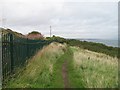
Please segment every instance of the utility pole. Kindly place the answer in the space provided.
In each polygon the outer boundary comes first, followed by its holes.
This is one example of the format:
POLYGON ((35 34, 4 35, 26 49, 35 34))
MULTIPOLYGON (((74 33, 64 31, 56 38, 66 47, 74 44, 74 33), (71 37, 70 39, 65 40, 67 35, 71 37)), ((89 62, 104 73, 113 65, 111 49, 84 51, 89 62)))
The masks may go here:
POLYGON ((51 25, 50 27, 50 38, 51 36, 51 25))

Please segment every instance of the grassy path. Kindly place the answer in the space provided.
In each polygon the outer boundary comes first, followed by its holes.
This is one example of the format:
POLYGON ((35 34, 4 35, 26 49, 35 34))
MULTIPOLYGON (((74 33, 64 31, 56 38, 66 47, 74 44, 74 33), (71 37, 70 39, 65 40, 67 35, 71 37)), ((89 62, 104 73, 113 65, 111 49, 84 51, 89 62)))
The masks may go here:
POLYGON ((61 56, 54 65, 53 72, 54 70, 52 80, 53 80, 52 83, 52 87, 55 88, 59 88, 57 87, 62 88, 68 88, 69 87, 69 83, 68 70, 68 65, 69 67, 68 62, 70 62, 71 61, 73 56, 72 53, 69 48, 65 51, 64 55, 61 56))
POLYGON ((10 81, 9 81, 5 87, 10 88, 48 88, 52 87, 52 83, 54 80, 53 67, 55 63, 56 65, 56 61, 59 60, 60 57, 64 55, 64 51, 66 50, 66 45, 64 45, 57 43, 51 43, 51 44, 45 47, 36 54, 35 56, 31 58, 26 66, 22 68, 18 68, 16 71, 16 73, 14 77, 13 75, 10 81))
POLYGON ((54 74, 53 87, 58 88, 58 87, 61 88, 100 88, 100 87, 104 88, 113 87, 117 87, 117 68, 117 59, 115 58, 110 57, 104 54, 96 53, 91 51, 78 49, 79 48, 68 47, 67 51, 65 52, 63 56, 60 57, 54 65, 54 74))
POLYGON ((83 88, 83 81, 82 83, 81 78, 77 71, 74 68, 74 61, 73 56, 74 52, 73 51, 70 47, 56 43, 53 43, 43 49, 34 56, 29 62, 27 66, 22 69, 18 70, 19 71, 22 73, 19 73, 14 77, 8 83, 6 87, 11 88, 74 88, 78 87, 83 88))
POLYGON ((76 87, 83 88, 83 83, 80 78, 80 77, 74 68, 73 57, 73 52, 70 47, 68 47, 65 53, 63 53, 65 54, 61 56, 54 65, 54 71, 53 69, 54 73, 53 71, 52 84, 52 88, 74 88, 76 87))
POLYGON ((69 88, 70 87, 69 84, 68 77, 68 73, 67 64, 68 64, 66 60, 65 60, 62 66, 62 75, 64 82, 64 88, 69 88))
POLYGON ((87 50, 82 49, 75 47, 71 47, 57 43, 53 43, 44 48, 39 52, 28 62, 27 66, 22 69, 18 70, 21 73, 16 74, 16 76, 11 79, 8 83, 6 87, 9 88, 88 88, 113 87, 117 87, 118 77, 118 73, 117 58, 113 58, 109 56, 102 54, 94 52, 87 50))

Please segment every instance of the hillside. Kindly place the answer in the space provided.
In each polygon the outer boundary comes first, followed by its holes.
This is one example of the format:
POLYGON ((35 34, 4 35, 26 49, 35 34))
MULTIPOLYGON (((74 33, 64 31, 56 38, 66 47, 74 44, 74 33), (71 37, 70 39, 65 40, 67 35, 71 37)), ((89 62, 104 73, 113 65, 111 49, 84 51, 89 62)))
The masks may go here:
POLYGON ((10 29, 8 29, 0 28, 1 32, 4 34, 8 34, 9 33, 22 38, 26 38, 34 40, 39 40, 44 39, 44 37, 40 32, 34 31, 31 32, 26 35, 24 35, 21 33, 19 33, 10 29))
MULTIPOLYGON (((74 68, 78 74, 78 77, 75 79, 81 78, 83 83, 84 83, 84 87, 89 88, 117 88, 118 86, 118 58, 114 58, 108 55, 102 53, 98 53, 91 51, 83 49, 76 47, 71 47, 71 49, 72 49, 74 53, 73 56, 74 64, 74 68)), ((74 81, 75 83, 75 80, 74 81)), ((79 86, 79 83, 78 84, 79 86)))
POLYGON ((120 48, 116 47, 107 46, 101 43, 90 42, 77 40, 75 39, 66 39, 61 37, 55 36, 54 36, 51 38, 47 37, 47 40, 54 41, 62 43, 66 43, 71 46, 75 46, 85 49, 96 52, 101 53, 103 53, 113 57, 119 57, 118 50, 119 52, 120 48))
POLYGON ((16 36, 24 38, 26 37, 22 34, 17 32, 10 29, 8 29, 0 28, 1 32, 4 34, 10 33, 16 36))
POLYGON ((27 66, 17 70, 18 73, 14 77, 11 81, 9 81, 6 87, 9 88, 101 88, 117 88, 118 86, 118 59, 101 53, 97 53, 92 51, 87 50, 77 47, 70 46, 70 47, 65 44, 53 43, 51 43, 51 44, 45 47, 40 51, 32 58, 29 61, 27 66))
MULTIPOLYGON (((24 65, 20 67, 16 67, 14 72, 15 73, 10 76, 10 80, 7 80, 8 82, 4 84, 5 89, 6 88, 102 88, 117 88, 118 86, 118 56, 119 58, 118 52, 119 48, 109 47, 103 44, 89 42, 76 40, 72 39, 66 39, 59 37, 54 36, 52 37, 47 37, 45 41, 46 42, 51 44, 44 45, 44 47, 39 50, 37 50, 36 55, 35 55, 27 60, 27 61, 24 65)), ((21 37, 25 37, 22 34, 15 32, 11 30, 5 30, 4 28, 3 32, 4 34, 11 33, 14 35, 21 37)), ((32 49, 36 46, 35 45, 34 43, 31 48, 30 46, 29 52, 33 53, 32 49)), ((29 34, 41 34, 38 32, 33 32, 29 34)), ((21 48, 19 50, 23 53, 24 49, 23 51, 21 48)), ((43 44, 37 43, 37 45, 41 45, 43 44)), ((35 41, 37 40, 32 40, 35 41)))

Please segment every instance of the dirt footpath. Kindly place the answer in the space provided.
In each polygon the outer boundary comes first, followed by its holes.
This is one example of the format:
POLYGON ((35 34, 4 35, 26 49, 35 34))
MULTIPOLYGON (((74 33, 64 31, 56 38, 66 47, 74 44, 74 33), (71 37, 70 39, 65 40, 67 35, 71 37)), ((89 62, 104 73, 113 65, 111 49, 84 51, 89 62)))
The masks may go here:
POLYGON ((70 88, 69 84, 68 75, 67 62, 67 61, 66 59, 62 66, 62 75, 64 83, 64 88, 70 88))

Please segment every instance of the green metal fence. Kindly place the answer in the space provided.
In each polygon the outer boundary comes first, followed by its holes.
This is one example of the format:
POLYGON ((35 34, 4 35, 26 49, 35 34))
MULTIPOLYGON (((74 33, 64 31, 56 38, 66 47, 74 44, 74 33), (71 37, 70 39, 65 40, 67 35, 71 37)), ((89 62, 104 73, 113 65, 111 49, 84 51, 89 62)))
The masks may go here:
POLYGON ((15 72, 13 71, 18 67, 25 65, 25 62, 27 62, 27 60, 31 57, 40 49, 44 46, 49 44, 51 42, 49 42, 45 40, 31 40, 26 38, 22 38, 14 35, 10 33, 2 33, 2 69, 3 77, 2 81, 3 79, 3 85, 5 81, 6 83, 6 79, 7 81, 9 77, 10 79, 11 74, 15 72))

